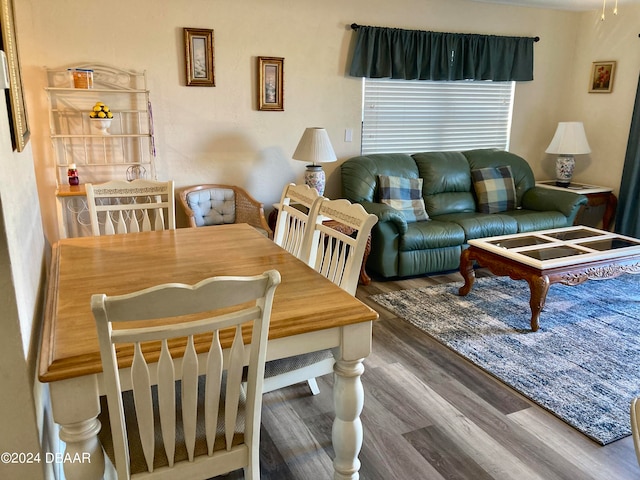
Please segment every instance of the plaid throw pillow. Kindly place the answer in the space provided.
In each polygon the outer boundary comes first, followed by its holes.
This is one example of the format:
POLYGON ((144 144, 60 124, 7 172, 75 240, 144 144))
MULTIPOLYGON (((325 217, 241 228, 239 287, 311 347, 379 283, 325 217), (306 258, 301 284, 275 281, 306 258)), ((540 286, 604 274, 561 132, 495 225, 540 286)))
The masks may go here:
POLYGON ((412 222, 429 220, 422 195, 422 190, 423 178, 408 178, 392 176, 379 175, 379 195, 381 203, 387 204, 403 213, 407 222, 412 222))
POLYGON ((471 173, 478 202, 478 211, 485 213, 496 213, 516 209, 516 191, 510 166, 500 166, 472 170, 471 173))

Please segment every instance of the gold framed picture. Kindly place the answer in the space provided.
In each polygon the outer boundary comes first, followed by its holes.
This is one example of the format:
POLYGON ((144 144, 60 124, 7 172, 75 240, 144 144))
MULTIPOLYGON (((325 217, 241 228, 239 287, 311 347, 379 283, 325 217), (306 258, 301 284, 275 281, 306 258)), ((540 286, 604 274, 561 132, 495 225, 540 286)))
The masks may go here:
POLYGON ((284 58, 276 57, 258 57, 258 82, 259 110, 268 111, 284 111, 284 100, 283 95, 284 91, 283 84, 283 70, 284 58))
POLYGON ((592 66, 589 93, 611 93, 613 88, 614 76, 616 65, 616 61, 602 61, 600 62, 593 62, 592 66))
POLYGON ((184 28, 185 53, 186 75, 186 86, 215 86, 214 59, 214 35, 212 29, 184 28))
POLYGON ((21 74, 16 41, 15 26, 13 12, 13 0, 0 0, 0 25, 2 32, 2 41, 0 47, 6 54, 9 79, 10 86, 9 91, 10 123, 13 146, 13 148, 19 152, 23 151, 29 139, 30 133, 23 93, 23 88, 21 78, 21 74))

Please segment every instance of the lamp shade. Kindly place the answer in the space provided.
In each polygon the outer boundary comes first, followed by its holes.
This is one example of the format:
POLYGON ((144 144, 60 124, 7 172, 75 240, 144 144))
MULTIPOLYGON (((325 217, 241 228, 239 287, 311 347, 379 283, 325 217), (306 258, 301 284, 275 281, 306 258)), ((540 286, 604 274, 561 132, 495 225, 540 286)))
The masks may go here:
POLYGON ((562 154, 566 155, 585 154, 592 153, 587 140, 583 124, 582 122, 560 122, 552 140, 545 152, 552 154, 562 154))
POLYGON ((293 155, 293 159, 313 163, 311 164, 320 163, 333 162, 337 160, 336 155, 332 146, 328 135, 326 129, 318 127, 306 128, 293 155))

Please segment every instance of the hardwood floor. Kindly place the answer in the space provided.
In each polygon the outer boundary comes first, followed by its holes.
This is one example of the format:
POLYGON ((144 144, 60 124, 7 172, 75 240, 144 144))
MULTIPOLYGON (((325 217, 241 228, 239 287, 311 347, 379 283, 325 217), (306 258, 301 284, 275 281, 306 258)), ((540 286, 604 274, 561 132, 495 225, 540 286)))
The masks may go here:
MULTIPOLYGON (((391 282, 374 282, 366 287, 360 286, 356 296, 379 311, 381 319, 374 324, 372 354, 366 359, 363 380, 366 398, 362 419, 364 430, 364 444, 359 458, 361 462, 360 478, 368 480, 481 480, 488 479, 523 480, 623 480, 640 478, 640 472, 631 436, 602 447, 402 320, 395 317, 368 300, 369 295, 389 291, 462 280, 458 273, 391 282)), ((317 379, 322 393, 314 397, 303 383, 264 395, 261 462, 262 480, 319 480, 332 478, 331 426, 332 422, 332 379, 330 375, 317 379)), ((229 479, 243 478, 240 471, 223 477, 229 479)))

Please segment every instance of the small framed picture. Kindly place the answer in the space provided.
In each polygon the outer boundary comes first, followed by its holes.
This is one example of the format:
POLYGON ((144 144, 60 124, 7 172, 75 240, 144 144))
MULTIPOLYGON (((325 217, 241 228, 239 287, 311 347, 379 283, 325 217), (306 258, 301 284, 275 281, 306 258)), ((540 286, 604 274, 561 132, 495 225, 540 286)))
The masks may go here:
POLYGON ((283 68, 284 58, 274 57, 258 57, 258 80, 259 110, 268 111, 284 111, 283 86, 283 68))
POLYGON ((214 63, 214 37, 212 29, 184 28, 185 53, 186 75, 186 86, 215 86, 214 63))
POLYGON ((592 66, 589 93, 611 93, 613 88, 614 76, 616 65, 616 61, 603 61, 601 62, 593 62, 592 66))

